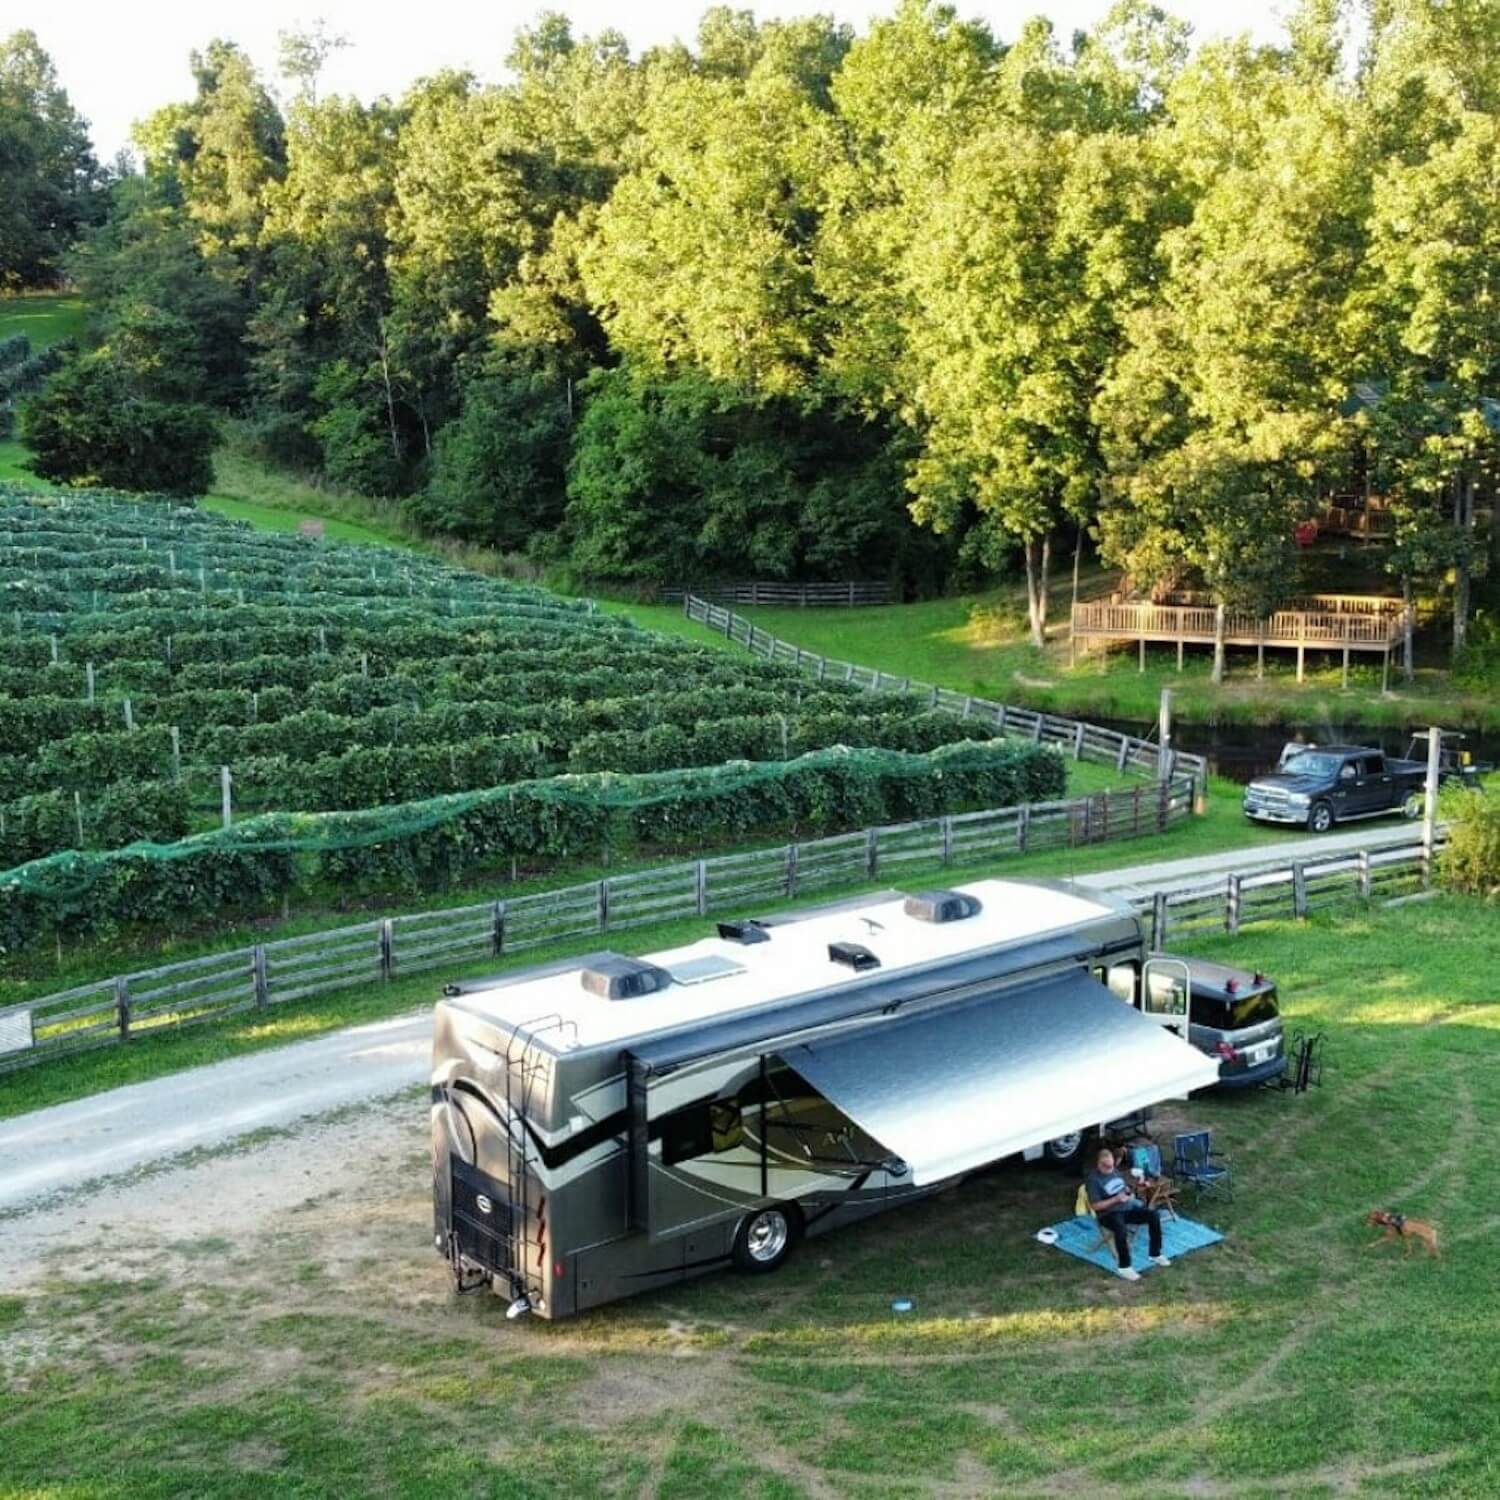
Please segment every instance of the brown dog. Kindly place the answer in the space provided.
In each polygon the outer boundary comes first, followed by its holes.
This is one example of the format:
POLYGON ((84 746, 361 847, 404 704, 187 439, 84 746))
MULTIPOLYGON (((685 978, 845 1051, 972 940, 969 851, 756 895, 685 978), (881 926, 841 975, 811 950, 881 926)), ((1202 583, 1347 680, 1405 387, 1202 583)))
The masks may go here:
POLYGON ((1404 1254, 1409 1255, 1418 1239, 1424 1243, 1430 1256, 1437 1256, 1439 1252, 1437 1228, 1433 1224, 1385 1209, 1375 1209, 1370 1212, 1366 1221, 1370 1226, 1383 1228, 1385 1233, 1366 1247, 1370 1248, 1397 1240, 1404 1241, 1404 1254))

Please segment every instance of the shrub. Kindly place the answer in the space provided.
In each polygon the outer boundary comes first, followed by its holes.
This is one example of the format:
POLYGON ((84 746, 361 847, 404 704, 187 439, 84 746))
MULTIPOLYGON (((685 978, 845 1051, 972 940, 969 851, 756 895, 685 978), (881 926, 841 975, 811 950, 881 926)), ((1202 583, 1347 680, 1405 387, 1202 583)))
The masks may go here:
POLYGON ((1443 812, 1449 826, 1449 842, 1441 857, 1440 872, 1443 883, 1451 890, 1490 897, 1500 896, 1500 798, 1465 788, 1444 795, 1443 812))
POLYGON ((209 409, 192 403, 169 402, 140 394, 126 369, 103 353, 88 356, 64 368, 24 409, 21 435, 35 455, 32 467, 42 477, 72 484, 183 496, 207 492, 213 481, 212 455, 218 434, 209 409))

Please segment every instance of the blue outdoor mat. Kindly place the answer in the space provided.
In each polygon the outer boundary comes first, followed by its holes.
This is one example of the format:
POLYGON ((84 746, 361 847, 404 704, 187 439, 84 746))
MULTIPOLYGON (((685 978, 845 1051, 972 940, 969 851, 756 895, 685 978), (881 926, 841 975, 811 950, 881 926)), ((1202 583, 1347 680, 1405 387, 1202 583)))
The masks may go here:
MULTIPOLYGON (((1056 1247, 1113 1275, 1117 1269, 1112 1238, 1094 1248, 1100 1232, 1097 1223, 1090 1217, 1073 1217, 1050 1226, 1057 1236, 1056 1247)), ((1191 1252, 1220 1242, 1225 1236, 1205 1225, 1185 1218, 1174 1219, 1164 1214, 1162 1221, 1163 1253, 1173 1261, 1191 1252)), ((1131 1227, 1132 1263, 1143 1275, 1158 1268, 1152 1265, 1147 1256, 1147 1228, 1143 1225, 1131 1227)))

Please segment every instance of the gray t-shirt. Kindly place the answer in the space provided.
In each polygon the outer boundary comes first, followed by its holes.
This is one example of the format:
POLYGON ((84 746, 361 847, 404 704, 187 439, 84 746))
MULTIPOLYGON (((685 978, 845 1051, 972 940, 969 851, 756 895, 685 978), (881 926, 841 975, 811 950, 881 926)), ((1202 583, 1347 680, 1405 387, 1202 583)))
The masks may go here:
MULTIPOLYGON (((1086 1193, 1091 1206, 1126 1191, 1127 1185, 1122 1175, 1116 1170, 1106 1175, 1096 1171, 1089 1174, 1086 1179, 1086 1193)), ((1133 1194, 1128 1202, 1115 1204, 1105 1212, 1112 1212, 1135 1205, 1138 1201, 1133 1194)))

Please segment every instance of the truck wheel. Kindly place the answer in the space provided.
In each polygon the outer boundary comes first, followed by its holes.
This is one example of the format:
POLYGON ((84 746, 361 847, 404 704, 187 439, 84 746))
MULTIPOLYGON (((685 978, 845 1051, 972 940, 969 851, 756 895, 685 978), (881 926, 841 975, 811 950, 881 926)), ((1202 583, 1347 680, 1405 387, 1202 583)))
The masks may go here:
POLYGON ((1079 1131, 1068 1134, 1043 1143, 1043 1158, 1050 1165, 1056 1168, 1066 1170, 1076 1165, 1083 1156, 1086 1142, 1086 1132, 1079 1131))
POLYGON ((736 1268, 745 1274, 765 1274, 776 1270, 786 1261, 800 1232, 801 1220, 797 1210, 791 1205, 778 1204, 759 1210, 742 1220, 736 1233, 731 1257, 736 1268))
POLYGON ((1335 818, 1332 806, 1324 801, 1319 801, 1312 806, 1309 812, 1307 826, 1312 833, 1327 833, 1334 826, 1335 818))
POLYGON ((1405 818, 1414 821, 1422 817, 1425 810, 1425 793, 1420 790, 1411 790, 1406 794, 1402 806, 1402 811, 1405 818))

